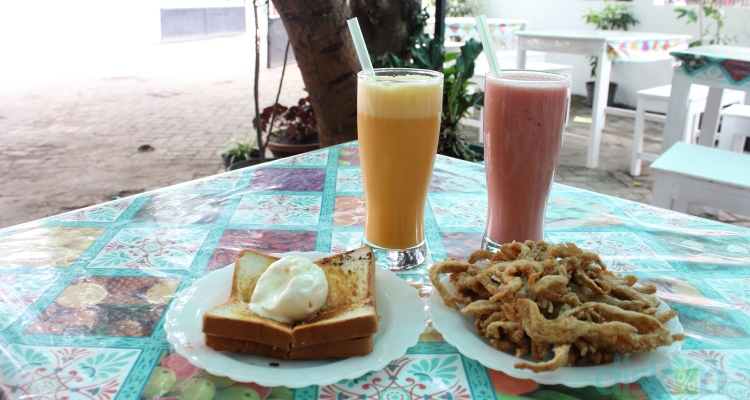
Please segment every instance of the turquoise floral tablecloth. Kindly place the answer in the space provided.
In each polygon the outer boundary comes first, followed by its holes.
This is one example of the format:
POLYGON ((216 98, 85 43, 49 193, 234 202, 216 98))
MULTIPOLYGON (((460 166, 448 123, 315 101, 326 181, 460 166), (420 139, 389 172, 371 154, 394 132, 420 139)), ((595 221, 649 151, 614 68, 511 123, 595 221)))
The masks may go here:
MULTIPOLYGON (((428 325, 418 344, 383 370, 327 386, 289 390, 235 382, 205 374, 174 353, 163 332, 164 314, 171 297, 200 277, 231 263, 240 249, 251 248, 266 252, 311 251, 335 252, 360 246, 364 221, 363 196, 357 144, 350 143, 250 168, 223 174, 9 228, 0 230, 0 398, 14 399, 60 399, 241 398, 245 393, 271 399, 470 399, 559 398, 563 392, 574 398, 750 398, 750 230, 739 228, 560 185, 554 185, 547 212, 547 240, 573 242, 586 249, 599 252, 612 270, 636 275, 659 288, 658 295, 678 312, 687 336, 682 350, 669 368, 633 384, 608 388, 571 389, 561 385, 540 385, 485 368, 460 354, 428 325), (189 393, 185 388, 203 385, 208 390, 189 393)), ((464 257, 480 245, 487 205, 483 166, 438 156, 425 216, 430 263, 449 256, 464 257)), ((426 274, 427 265, 400 275, 426 296, 430 288, 426 274)))
POLYGON ((740 89, 750 89, 750 48, 744 47, 714 45, 690 48, 686 50, 675 51, 670 53, 682 62, 680 67, 675 71, 705 81, 728 85, 740 89))

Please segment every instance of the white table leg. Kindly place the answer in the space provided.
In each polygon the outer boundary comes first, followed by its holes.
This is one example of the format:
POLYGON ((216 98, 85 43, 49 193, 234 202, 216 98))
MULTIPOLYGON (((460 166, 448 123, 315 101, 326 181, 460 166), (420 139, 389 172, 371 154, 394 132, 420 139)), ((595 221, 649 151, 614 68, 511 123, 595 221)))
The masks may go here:
POLYGON ((645 99, 639 99, 637 104, 634 133, 631 158, 630 171, 631 176, 638 177, 641 173, 642 160, 640 158, 640 154, 643 150, 645 115, 645 99))
POLYGON ((603 50, 599 56, 598 65, 596 73, 596 81, 592 112, 592 121, 591 130, 588 142, 588 149, 586 165, 589 168, 596 168, 598 164, 599 153, 601 141, 601 135, 605 120, 605 112, 607 104, 609 86, 611 69, 611 62, 605 50, 603 50))
POLYGON ((724 89, 722 88, 710 87, 706 104, 706 108, 703 114, 702 126, 698 140, 698 144, 703 146, 714 147, 714 141, 716 132, 717 132, 721 107, 721 102, 724 89))
POLYGON ((526 67, 526 51, 523 47, 518 47, 517 54, 517 69, 525 69, 526 67))
POLYGON ((683 140, 683 135, 687 128, 689 116, 689 96, 691 84, 690 78, 678 70, 674 71, 671 92, 667 112, 667 117, 665 125, 661 150, 661 155, 665 152, 674 144, 683 140))

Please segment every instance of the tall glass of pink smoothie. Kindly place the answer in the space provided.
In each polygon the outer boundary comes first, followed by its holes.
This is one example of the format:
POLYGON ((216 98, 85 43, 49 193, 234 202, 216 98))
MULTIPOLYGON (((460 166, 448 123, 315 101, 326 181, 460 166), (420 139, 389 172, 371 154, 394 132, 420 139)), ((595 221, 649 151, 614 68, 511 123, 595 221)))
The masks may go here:
POLYGON ((488 73, 486 77, 483 129, 485 149, 486 178, 488 194, 488 218, 482 248, 493 250, 505 243, 543 240, 545 210, 560 152, 570 93, 570 78, 564 75, 526 70, 505 70, 500 78, 488 73))

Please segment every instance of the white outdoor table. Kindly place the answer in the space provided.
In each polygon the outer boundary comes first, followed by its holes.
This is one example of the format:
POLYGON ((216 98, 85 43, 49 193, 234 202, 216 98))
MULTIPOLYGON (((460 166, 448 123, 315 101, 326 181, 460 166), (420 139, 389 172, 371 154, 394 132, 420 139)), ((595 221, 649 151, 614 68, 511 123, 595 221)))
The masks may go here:
POLYGON ((672 84, 672 90, 667 111, 667 116, 661 150, 662 154, 678 141, 689 141, 683 135, 684 126, 687 122, 687 105, 690 88, 692 84, 705 85, 709 87, 709 91, 701 129, 698 144, 713 147, 713 140, 718 127, 722 96, 724 89, 743 90, 750 93, 750 48, 743 47, 716 45, 711 45, 670 52, 669 53, 681 61, 681 65, 675 68, 672 84))
POLYGON ((596 84, 593 101, 591 134, 587 137, 566 132, 566 139, 578 139, 588 146, 586 165, 589 168, 597 168, 602 130, 604 124, 612 62, 646 62, 670 59, 669 50, 687 48, 690 35, 613 31, 592 31, 588 32, 566 31, 525 31, 516 33, 518 40, 517 46, 518 68, 526 68, 526 51, 533 50, 560 53, 577 54, 589 56, 598 56, 599 61, 596 73, 596 84))

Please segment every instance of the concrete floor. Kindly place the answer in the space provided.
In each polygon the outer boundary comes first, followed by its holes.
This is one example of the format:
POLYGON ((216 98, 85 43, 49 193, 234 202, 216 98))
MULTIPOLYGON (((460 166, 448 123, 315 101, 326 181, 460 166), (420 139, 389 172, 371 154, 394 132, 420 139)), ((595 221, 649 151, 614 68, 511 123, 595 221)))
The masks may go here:
MULTIPOLYGON (((252 38, 245 36, 202 41, 151 45, 128 49, 127 57, 120 57, 118 62, 104 62, 91 52, 78 52, 74 63, 68 60, 57 69, 53 63, 46 74, 37 68, 24 69, 22 61, 0 67, 0 177, 0 228, 22 223, 121 197, 175 184, 221 172, 219 153, 223 144, 231 138, 241 138, 250 131, 254 112, 252 97, 253 65, 252 38), (149 144, 154 151, 138 152, 138 147, 149 144)), ((646 165, 642 177, 634 179, 628 175, 633 119, 608 117, 602 140, 600 168, 588 169, 584 166, 586 150, 584 146, 565 142, 555 180, 560 183, 649 204, 654 176, 646 165)), ((299 70, 292 64, 287 69, 281 103, 290 104, 305 95, 299 70)), ((273 103, 281 69, 262 69, 260 81, 261 108, 273 103)), ((661 126, 647 122, 645 150, 659 150, 661 126)), ((590 116, 590 109, 576 100, 570 116, 590 116)), ((730 222, 750 226, 750 220, 725 214, 722 218, 730 222)), ((569 129, 586 135, 590 125, 571 122, 569 129)), ((476 133, 467 132, 467 138, 476 140, 476 133)))

